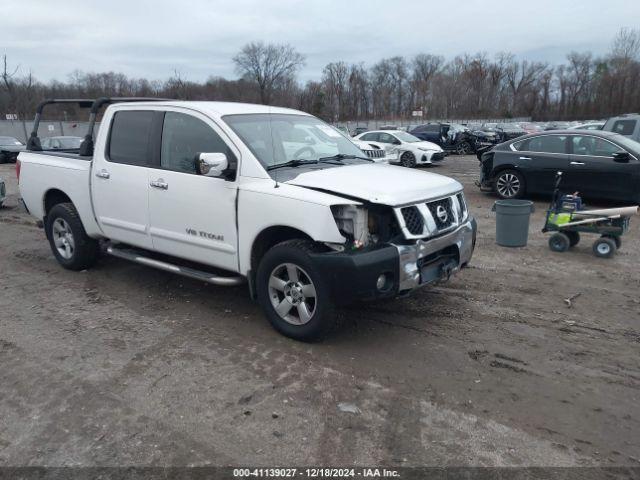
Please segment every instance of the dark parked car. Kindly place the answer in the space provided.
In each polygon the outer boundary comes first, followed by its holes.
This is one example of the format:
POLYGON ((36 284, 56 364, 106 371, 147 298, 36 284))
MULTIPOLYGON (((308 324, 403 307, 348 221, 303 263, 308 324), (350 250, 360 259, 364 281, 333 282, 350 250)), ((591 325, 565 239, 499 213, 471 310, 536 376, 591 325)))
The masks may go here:
POLYGON ((6 136, 0 136, 0 163, 15 162, 19 153, 25 149, 25 145, 20 141, 14 137, 6 136))
POLYGON ((428 123, 430 124, 421 125, 408 132, 422 140, 431 142, 437 144, 444 150, 448 152, 455 152, 459 154, 468 154, 476 151, 477 138, 472 134, 468 128, 460 124, 438 123, 428 123))
POLYGON ((476 138, 476 143, 487 144, 496 144, 500 142, 501 137, 498 132, 494 129, 485 129, 482 124, 477 123, 473 124, 468 124, 466 125, 469 130, 476 138))
POLYGON ((483 125, 483 130, 489 131, 496 132, 499 138, 499 142, 503 142, 528 134, 519 124, 515 123, 487 123, 483 125))
POLYGON ((609 132, 597 131, 562 130, 529 135, 503 143, 479 155, 481 164, 481 176, 479 184, 483 191, 492 191, 502 198, 519 198, 531 194, 549 194, 553 192, 555 175, 559 171, 563 172, 563 191, 579 191, 583 196, 631 202, 640 202, 640 144, 623 136, 609 132))

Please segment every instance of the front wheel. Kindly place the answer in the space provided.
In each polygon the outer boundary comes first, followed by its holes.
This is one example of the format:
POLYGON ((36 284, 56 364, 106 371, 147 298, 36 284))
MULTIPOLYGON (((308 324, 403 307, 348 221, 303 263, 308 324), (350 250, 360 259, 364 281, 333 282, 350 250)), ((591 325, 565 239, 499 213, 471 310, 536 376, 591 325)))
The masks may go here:
POLYGON ((401 165, 405 167, 412 168, 416 166, 416 159, 413 153, 409 152, 405 152, 400 156, 400 161, 401 165))
POLYGON ((259 303, 273 327, 285 336, 302 341, 313 341, 321 339, 331 330, 336 320, 334 303, 328 285, 316 269, 310 256, 314 249, 313 243, 305 240, 291 240, 279 244, 270 249, 263 257, 258 268, 256 279, 257 295, 259 303))
POLYGON ((94 265, 99 255, 99 243, 88 236, 83 226, 76 208, 70 203, 62 203, 54 206, 47 215, 45 229, 52 251, 58 262, 65 268, 71 270, 84 270, 94 265))
POLYGON ((497 176, 495 182, 495 191, 501 199, 513 199, 520 198, 524 195, 525 189, 525 185, 524 178, 521 173, 515 170, 503 170, 497 176))
POLYGON ((549 247, 552 251, 561 253, 565 252, 570 248, 571 244, 570 238, 564 233, 557 232, 553 234, 549 239, 548 243, 549 247))

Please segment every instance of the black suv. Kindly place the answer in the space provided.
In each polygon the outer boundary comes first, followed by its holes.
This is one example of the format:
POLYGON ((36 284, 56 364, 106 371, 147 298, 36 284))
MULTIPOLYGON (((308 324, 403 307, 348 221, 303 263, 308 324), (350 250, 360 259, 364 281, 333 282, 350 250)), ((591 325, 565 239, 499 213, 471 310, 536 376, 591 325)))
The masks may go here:
POLYGON ((444 150, 448 152, 454 152, 461 155, 475 153, 478 147, 479 139, 471 133, 469 129, 462 125, 451 123, 430 123, 415 127, 410 133, 422 140, 431 142, 437 144, 444 150))

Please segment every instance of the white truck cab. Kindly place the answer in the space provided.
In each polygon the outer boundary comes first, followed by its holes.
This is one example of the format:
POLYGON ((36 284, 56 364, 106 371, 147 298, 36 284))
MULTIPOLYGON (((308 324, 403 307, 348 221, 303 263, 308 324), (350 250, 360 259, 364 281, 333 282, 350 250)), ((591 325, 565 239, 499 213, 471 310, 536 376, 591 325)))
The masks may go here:
POLYGON ((447 177, 373 162, 355 145, 329 125, 306 113, 289 109, 236 103, 100 99, 95 101, 77 100, 92 109, 89 131, 77 153, 43 151, 36 132, 44 106, 61 101, 47 101, 39 106, 27 151, 19 154, 19 187, 27 211, 42 222, 54 255, 63 267, 78 271, 93 266, 101 249, 111 255, 219 285, 237 285, 245 282, 275 328, 285 335, 305 341, 322 337, 334 323, 334 305, 401 295, 455 273, 470 261, 475 243, 475 222, 469 214, 460 183, 447 177), (108 105, 94 143, 92 127, 101 106, 108 105))

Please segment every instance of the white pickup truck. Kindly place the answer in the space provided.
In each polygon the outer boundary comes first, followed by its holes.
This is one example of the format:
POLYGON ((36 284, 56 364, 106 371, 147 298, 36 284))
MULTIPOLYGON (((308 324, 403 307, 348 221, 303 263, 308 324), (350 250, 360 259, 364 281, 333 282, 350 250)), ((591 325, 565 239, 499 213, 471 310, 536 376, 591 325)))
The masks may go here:
POLYGON ((461 184, 449 177, 373 162, 345 137, 320 120, 306 113, 288 109, 238 103, 100 99, 95 101, 77 100, 81 106, 91 106, 90 127, 78 152, 43 151, 36 131, 44 105, 60 101, 47 101, 39 106, 27 151, 20 153, 17 168, 21 195, 27 210, 43 224, 55 258, 64 267, 75 271, 93 266, 101 252, 217 285, 230 286, 246 282, 273 326, 284 335, 304 341, 321 338, 335 322, 334 306, 348 302, 393 297, 450 276, 470 261, 475 243, 476 225, 466 206, 461 184), (93 128, 101 106, 108 105, 93 144, 93 128))

